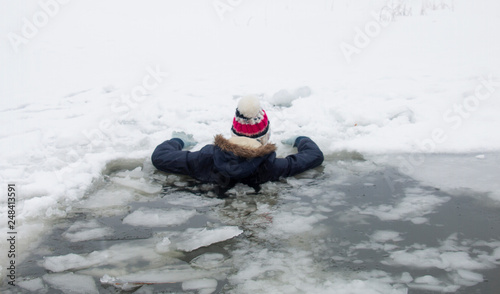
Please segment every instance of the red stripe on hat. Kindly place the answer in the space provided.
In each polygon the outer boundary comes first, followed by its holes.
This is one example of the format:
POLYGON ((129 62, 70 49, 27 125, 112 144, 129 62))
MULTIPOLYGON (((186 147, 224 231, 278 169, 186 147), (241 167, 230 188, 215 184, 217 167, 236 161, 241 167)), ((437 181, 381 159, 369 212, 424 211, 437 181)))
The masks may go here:
POLYGON ((239 134, 251 136, 257 134, 261 132, 267 127, 268 123, 268 118, 264 111, 264 115, 262 121, 257 124, 242 124, 237 121, 235 117, 233 120, 233 129, 239 134))

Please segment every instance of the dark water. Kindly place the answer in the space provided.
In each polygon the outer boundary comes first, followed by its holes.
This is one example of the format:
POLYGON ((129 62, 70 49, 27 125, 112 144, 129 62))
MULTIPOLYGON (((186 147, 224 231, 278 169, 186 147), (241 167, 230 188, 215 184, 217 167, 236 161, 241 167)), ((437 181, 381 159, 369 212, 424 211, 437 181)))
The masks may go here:
MULTIPOLYGON (((334 290, 338 293, 347 293, 353 281, 363 281, 367 285, 359 287, 362 294, 374 282, 373 293, 384 293, 385 289, 391 289, 395 293, 499 293, 500 260, 495 260, 493 253, 500 245, 500 207, 487 200, 487 195, 470 190, 456 191, 451 195, 432 186, 425 186, 390 166, 378 166, 357 156, 339 156, 326 160, 322 167, 282 182, 266 184, 258 195, 250 189, 239 186, 228 192, 228 198, 211 205, 195 205, 196 215, 183 224, 166 227, 131 226, 122 222, 125 216, 140 208, 171 209, 185 209, 197 201, 174 205, 167 200, 189 194, 200 200, 214 200, 209 187, 201 187, 191 182, 177 186, 156 176, 162 173, 144 174, 154 182, 163 184, 163 191, 155 195, 144 195, 138 192, 135 198, 120 208, 125 212, 112 215, 95 214, 91 209, 83 207, 76 209, 65 218, 54 221, 52 232, 44 237, 37 249, 28 254, 18 269, 18 280, 40 279, 43 285, 34 292, 4 284, 0 289, 1 293, 71 293, 46 281, 45 276, 52 273, 41 264, 45 257, 75 254, 84 256, 95 251, 99 252, 129 241, 152 243, 156 235, 165 231, 182 232, 189 228, 200 228, 210 226, 237 226, 244 231, 237 237, 189 252, 168 252, 169 261, 178 259, 178 264, 190 265, 193 259, 207 253, 218 253, 225 257, 224 269, 217 277, 217 287, 213 293, 267 293, 290 291, 300 293, 327 293, 334 290), (112 234, 93 240, 70 242, 63 235, 74 222, 96 220, 101 226, 114 229, 112 234), (423 252, 420 260, 397 259, 405 252, 415 257, 415 252, 423 252), (490 266, 470 266, 464 263, 476 262, 480 264, 483 260, 490 261, 490 266), (472 272, 473 282, 463 278, 460 273, 468 277, 472 272), (447 255, 458 259, 446 260, 447 255)), ((64 271, 91 276, 99 293, 198 293, 195 289, 183 292, 182 283, 144 285, 125 291, 99 282, 102 276, 87 270, 114 271, 134 272, 161 267, 150 260, 132 256, 125 263, 96 265, 64 271)), ((97 190, 116 189, 109 179, 119 170, 136 168, 115 166, 97 190)))

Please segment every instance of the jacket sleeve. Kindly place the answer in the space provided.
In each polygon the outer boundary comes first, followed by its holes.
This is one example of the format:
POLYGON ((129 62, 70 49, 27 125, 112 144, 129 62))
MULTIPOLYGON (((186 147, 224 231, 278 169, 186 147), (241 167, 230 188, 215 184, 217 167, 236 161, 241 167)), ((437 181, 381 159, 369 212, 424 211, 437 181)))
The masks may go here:
POLYGON ((307 137, 302 136, 297 138, 294 145, 298 148, 298 153, 290 155, 285 158, 275 158, 272 167, 270 168, 272 176, 271 180, 279 180, 279 178, 293 176, 321 165, 324 159, 323 153, 321 151, 314 141, 307 137))
POLYGON ((184 151, 182 149, 184 145, 183 141, 177 138, 173 138, 164 142, 157 146, 152 155, 151 159, 154 166, 158 169, 165 172, 187 175, 199 180, 207 181, 210 174, 208 171, 211 170, 213 160, 212 159, 212 150, 213 146, 209 145, 204 147, 199 151, 194 152, 184 151))

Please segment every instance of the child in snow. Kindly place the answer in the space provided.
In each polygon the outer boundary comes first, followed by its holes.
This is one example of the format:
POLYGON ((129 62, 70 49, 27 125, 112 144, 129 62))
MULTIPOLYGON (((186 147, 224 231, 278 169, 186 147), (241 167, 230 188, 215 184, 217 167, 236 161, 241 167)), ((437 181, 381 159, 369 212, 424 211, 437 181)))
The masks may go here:
POLYGON ((316 144, 308 137, 300 136, 283 142, 297 147, 298 153, 282 158, 276 158, 276 146, 268 142, 270 135, 270 123, 265 111, 261 108, 258 98, 254 96, 246 96, 239 101, 231 130, 232 137, 227 139, 220 135, 215 136, 214 144, 204 146, 201 150, 194 152, 181 150, 185 147, 197 145, 191 136, 184 133, 173 133, 174 138, 168 140, 157 146, 152 155, 153 166, 162 171, 190 176, 202 182, 216 184, 218 196, 223 198, 225 192, 233 187, 238 183, 242 183, 254 188, 258 193, 261 184, 270 181, 276 181, 283 177, 293 176, 320 165, 324 160, 323 154, 316 144))

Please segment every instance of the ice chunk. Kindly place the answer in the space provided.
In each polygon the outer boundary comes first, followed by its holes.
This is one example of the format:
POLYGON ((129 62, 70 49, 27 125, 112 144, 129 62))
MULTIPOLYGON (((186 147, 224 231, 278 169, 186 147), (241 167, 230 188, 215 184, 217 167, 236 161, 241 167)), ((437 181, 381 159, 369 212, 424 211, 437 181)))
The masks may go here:
POLYGON ((199 207, 215 206, 216 205, 223 204, 225 201, 221 199, 214 198, 202 197, 195 195, 191 193, 175 193, 175 195, 167 195, 164 199, 170 204, 178 206, 183 206, 196 208, 199 207))
POLYGON ((122 177, 124 178, 128 177, 136 179, 144 178, 145 176, 144 172, 143 172, 141 167, 138 167, 131 171, 123 171, 116 174, 116 176, 122 177))
POLYGON ((418 225, 427 223, 429 219, 424 217, 415 217, 410 219, 411 222, 418 225))
POLYGON ((459 279, 456 279, 459 284, 462 284, 468 286, 472 286, 476 284, 484 281, 483 275, 478 273, 473 272, 468 270, 460 269, 461 270, 457 270, 458 278, 459 279))
POLYGON ((426 276, 419 277, 414 280, 413 283, 407 285, 411 288, 437 292, 450 293, 455 292, 461 287, 458 285, 448 285, 444 283, 438 279, 434 277, 429 275, 424 275, 426 276))
POLYGON ((135 226, 159 227, 168 226, 173 226, 182 224, 189 220, 192 217, 198 213, 194 210, 176 209, 159 209, 139 208, 139 209, 130 214, 123 219, 123 223, 135 226))
POLYGON ((147 182, 144 178, 135 179, 128 176, 124 178, 114 177, 113 176, 112 181, 115 183, 122 186, 136 190, 136 191, 148 194, 157 194, 162 191, 162 186, 151 182, 147 182))
POLYGON ((270 103, 271 103, 276 106, 280 106, 289 107, 291 106, 293 101, 299 98, 303 97, 307 97, 311 95, 311 90, 308 86, 304 86, 291 91, 290 91, 286 89, 282 89, 278 92, 274 93, 272 97, 268 99, 270 103))
POLYGON ((169 238, 168 237, 164 237, 161 241, 157 243, 155 248, 157 252, 161 254, 162 253, 166 253, 170 251, 170 246, 171 242, 169 238))
POLYGON ((398 232, 385 230, 378 230, 373 233, 371 237, 370 237, 372 241, 377 242, 384 242, 393 241, 395 242, 403 240, 398 232))
POLYGON ((140 287, 145 284, 143 283, 131 283, 122 281, 114 277, 112 277, 106 274, 100 280, 101 283, 115 286, 117 288, 121 289, 125 291, 130 291, 136 288, 140 287))
POLYGON ((415 283, 421 284, 438 285, 440 284, 440 281, 434 277, 429 275, 424 276, 420 277, 419 277, 414 280, 415 283))
POLYGON ((243 231, 235 226, 228 226, 212 229, 208 229, 192 228, 188 229, 178 237, 178 239, 174 241, 174 245, 177 250, 189 252, 199 248, 208 246, 212 244, 224 241, 240 235, 243 231))
POLYGON ((273 221, 272 230, 279 234, 298 234, 310 231, 314 228, 313 225, 322 220, 327 218, 321 214, 312 214, 307 216, 289 212, 283 211, 278 213, 273 216, 273 221))
POLYGON ((498 260, 500 260, 500 247, 498 247, 493 251, 492 256, 493 257, 498 260))
POLYGON ((102 215, 118 215, 122 214, 126 212, 126 204, 134 199, 135 195, 133 191, 124 188, 118 189, 115 187, 100 190, 92 194, 86 199, 77 205, 77 207, 90 210, 93 214, 102 215))
POLYGON ((95 256, 98 254, 92 253, 86 257, 76 254, 70 253, 70 254, 59 256, 45 257, 43 262, 43 266, 48 270, 55 272, 61 272, 70 269, 77 269, 84 268, 100 264, 100 260, 101 256, 95 256))
POLYGON ((89 222, 85 222, 81 221, 77 222, 70 227, 63 235, 67 239, 72 242, 77 242, 81 241, 97 239, 105 237, 113 234, 113 230, 110 228, 101 226, 96 220, 92 220, 89 222))
POLYGON ((182 283, 182 288, 184 291, 191 290, 199 290, 199 293, 205 293, 209 294, 212 293, 216 290, 217 284, 217 280, 213 279, 195 279, 197 280, 192 280, 186 281, 182 283))
POLYGON ((174 283, 183 282, 195 279, 200 279, 211 278, 217 275, 219 273, 215 271, 195 270, 188 265, 182 264, 180 265, 171 265, 156 269, 147 270, 116 277, 105 275, 100 280, 102 284, 109 284, 124 290, 128 290, 141 285, 148 284, 174 283))
POLYGON ((137 240, 126 242, 121 242, 108 248, 100 251, 94 251, 88 254, 82 254, 80 255, 72 253, 66 255, 45 257, 42 265, 48 270, 55 272, 60 272, 70 270, 76 270, 105 265, 111 265, 122 266, 123 262, 132 263, 137 261, 146 262, 157 262, 166 257, 164 257, 155 252, 154 243, 149 239, 142 240, 137 240))
POLYGON ((225 259, 224 255, 219 253, 206 253, 204 254, 199 256, 191 260, 190 264, 194 267, 205 269, 212 269, 220 267, 223 263, 224 263, 225 259))
POLYGON ((44 288, 45 286, 41 278, 35 278, 35 279, 20 281, 19 280, 16 284, 22 288, 27 290, 31 292, 35 292, 44 288))
POLYGON ((443 269, 450 272, 452 271, 467 270, 477 270, 493 268, 494 266, 493 262, 482 256, 474 257, 474 255, 469 254, 470 249, 461 247, 457 245, 452 246, 458 242, 455 238, 457 234, 452 234, 449 238, 442 242, 442 246, 435 248, 427 248, 424 246, 416 244, 410 248, 393 252, 390 255, 390 259, 382 262, 386 264, 404 266, 409 266, 419 268, 436 268, 443 269))
POLYGON ((74 273, 67 273, 65 274, 48 274, 43 276, 43 279, 53 287, 60 290, 64 293, 72 293, 79 294, 77 293, 88 294, 99 293, 96 286, 93 278, 89 276, 73 274, 74 273))
POLYGON ((401 280, 399 280, 403 283, 409 283, 413 281, 413 278, 410 273, 406 272, 403 272, 401 276, 401 280))

